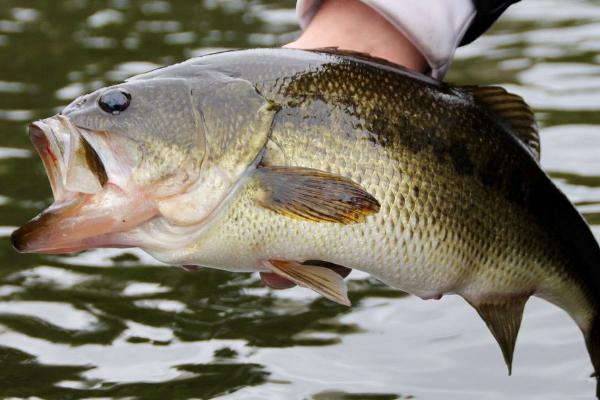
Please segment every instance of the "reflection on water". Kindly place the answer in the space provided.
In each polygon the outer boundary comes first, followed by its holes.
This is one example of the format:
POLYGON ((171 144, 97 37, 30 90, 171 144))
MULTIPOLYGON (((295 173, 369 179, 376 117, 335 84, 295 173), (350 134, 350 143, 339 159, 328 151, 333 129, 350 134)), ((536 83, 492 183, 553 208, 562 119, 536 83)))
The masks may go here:
MULTIPOLYGON (((50 201, 50 192, 42 167, 23 133, 26 122, 50 115, 78 95, 158 66, 221 49, 280 45, 294 38, 296 28, 292 0, 184 0, 178 2, 130 0, 4 0, 0 13, 0 272, 0 397, 184 399, 193 398, 249 399, 305 398, 319 400, 366 399, 589 399, 595 388, 581 335, 563 312, 538 300, 529 302, 516 352, 513 377, 507 377, 501 355, 489 333, 471 309, 456 297, 427 302, 390 290, 361 274, 353 273, 350 285, 353 309, 347 310, 300 289, 275 293, 263 287, 255 276, 205 270, 194 273, 162 266, 137 251, 98 250, 73 256, 16 255, 9 247, 8 234, 50 201)), ((535 109, 542 128, 542 164, 600 233, 600 23, 600 5, 592 1, 532 0, 516 5, 491 33, 460 52, 448 80, 458 83, 501 84, 524 96, 535 109)))

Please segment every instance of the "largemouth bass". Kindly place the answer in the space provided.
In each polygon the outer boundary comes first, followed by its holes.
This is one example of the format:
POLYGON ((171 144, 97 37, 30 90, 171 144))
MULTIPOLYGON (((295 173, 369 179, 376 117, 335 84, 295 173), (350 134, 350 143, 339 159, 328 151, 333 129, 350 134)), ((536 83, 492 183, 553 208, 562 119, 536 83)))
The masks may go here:
POLYGON ((534 294, 564 309, 582 330, 595 371, 600 372, 600 249, 584 219, 539 167, 540 147, 533 114, 521 98, 498 87, 454 87, 366 55, 330 50, 265 49, 216 53, 143 74, 76 99, 58 115, 32 124, 28 132, 44 163, 55 199, 53 206, 12 234, 12 244, 20 252, 57 253, 74 252, 96 247, 139 247, 166 264, 197 265, 232 271, 255 271, 270 273, 309 288, 338 303, 350 305, 341 271, 349 268, 362 270, 391 286, 426 299, 457 293, 476 309, 499 344, 510 372, 514 347, 526 300, 534 294))

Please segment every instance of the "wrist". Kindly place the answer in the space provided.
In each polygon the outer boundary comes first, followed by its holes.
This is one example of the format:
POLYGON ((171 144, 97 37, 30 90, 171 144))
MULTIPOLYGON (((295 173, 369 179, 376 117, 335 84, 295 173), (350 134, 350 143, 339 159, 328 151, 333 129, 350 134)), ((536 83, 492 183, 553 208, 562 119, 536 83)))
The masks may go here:
POLYGON ((310 23, 299 38, 285 47, 308 49, 327 47, 337 47, 341 49, 367 53, 375 57, 382 58, 420 72, 428 71, 428 65, 424 57, 410 41, 381 15, 373 9, 357 0, 326 0, 317 11, 310 23))

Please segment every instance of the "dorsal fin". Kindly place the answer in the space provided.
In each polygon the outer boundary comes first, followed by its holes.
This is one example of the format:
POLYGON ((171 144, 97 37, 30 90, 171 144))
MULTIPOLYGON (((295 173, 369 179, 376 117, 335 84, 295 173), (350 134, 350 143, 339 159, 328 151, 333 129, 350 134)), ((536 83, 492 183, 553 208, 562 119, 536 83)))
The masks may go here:
POLYGON ((532 153, 539 162, 540 157, 540 145, 539 136, 534 114, 530 108, 520 96, 507 92, 504 88, 497 86, 463 86, 462 88, 473 95, 477 100, 513 127, 518 138, 532 153))
POLYGON ((332 47, 324 47, 305 50, 318 53, 322 53, 340 57, 351 60, 370 65, 374 67, 386 69, 395 73, 405 74, 429 84, 438 85, 442 85, 444 83, 430 76, 385 59, 377 57, 365 52, 361 52, 353 50, 341 49, 334 46, 332 47))
POLYGON ((328 47, 324 47, 311 49, 310 51, 329 54, 339 56, 352 57, 365 60, 377 62, 381 64, 403 69, 407 68, 403 66, 382 58, 373 56, 370 53, 357 51, 356 50, 342 49, 333 45, 328 47))
POLYGON ((466 301, 474 307, 486 324, 500 346, 505 362, 507 366, 509 375, 512 373, 512 363, 514 350, 517 336, 519 331, 525 304, 529 296, 518 297, 503 299, 499 301, 472 301, 465 297, 466 301))

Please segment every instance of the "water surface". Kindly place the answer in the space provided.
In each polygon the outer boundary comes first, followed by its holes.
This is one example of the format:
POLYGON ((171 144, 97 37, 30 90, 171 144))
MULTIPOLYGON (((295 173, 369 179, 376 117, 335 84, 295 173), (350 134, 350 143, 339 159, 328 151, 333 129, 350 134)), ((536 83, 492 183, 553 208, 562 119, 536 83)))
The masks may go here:
MULTIPOLYGON (((175 2, 128 0, 2 0, 0 20, 0 398, 89 399, 96 398, 127 399, 304 399, 327 400, 358 399, 590 399, 596 387, 581 334, 562 311, 537 299, 528 304, 516 350, 513 377, 508 377, 498 347, 474 311, 456 296, 428 302, 391 290, 362 274, 352 273, 350 287, 353 309, 337 306, 301 288, 277 293, 263 287, 256 276, 209 271, 191 273, 160 265, 137 251, 98 250, 73 256, 18 255, 10 248, 8 234, 50 202, 51 195, 43 169, 23 130, 29 121, 51 115, 76 96, 143 71, 220 49, 283 45, 297 35, 292 0, 180 0, 175 2)), ((460 51, 447 79, 458 84, 501 84, 525 97, 535 110, 541 126, 542 164, 600 234, 600 4, 590 1, 529 0, 513 7, 488 35, 460 51)))

